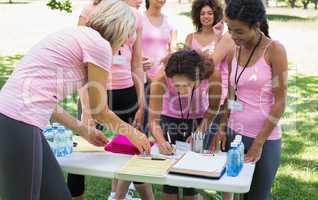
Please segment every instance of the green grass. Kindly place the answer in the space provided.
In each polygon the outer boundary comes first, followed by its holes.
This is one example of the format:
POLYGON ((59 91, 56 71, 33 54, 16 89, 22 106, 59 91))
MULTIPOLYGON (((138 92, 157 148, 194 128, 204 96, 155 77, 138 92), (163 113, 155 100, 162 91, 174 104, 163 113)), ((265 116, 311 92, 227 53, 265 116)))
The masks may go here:
MULTIPOLYGON (((289 76, 288 99, 288 105, 282 121, 283 131, 282 162, 272 188, 272 199, 283 200, 318 200, 318 195, 317 191, 318 187, 318 76, 307 76, 297 74, 289 76)), ((104 200, 109 193, 111 185, 111 180, 93 177, 88 177, 86 183, 86 197, 90 200, 104 200)), ((23 56, 19 55, 13 56, 0 56, 0 88, 3 85, 11 73, 14 65, 23 56)), ((75 116, 76 113, 76 104, 77 96, 75 95, 67 98, 62 105, 75 116)), ((156 195, 156 199, 161 199, 161 186, 154 184, 154 190, 156 195)), ((205 199, 210 199, 209 191, 203 191, 205 199)), ((212 195, 219 198, 219 194, 212 193, 212 195)))

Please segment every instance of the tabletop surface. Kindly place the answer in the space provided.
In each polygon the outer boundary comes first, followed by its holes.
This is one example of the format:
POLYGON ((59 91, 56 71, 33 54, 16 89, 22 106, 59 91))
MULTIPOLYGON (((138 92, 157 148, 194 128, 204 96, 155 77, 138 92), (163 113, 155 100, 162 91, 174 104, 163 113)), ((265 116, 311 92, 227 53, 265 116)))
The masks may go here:
POLYGON ((230 177, 225 174, 219 179, 214 179, 200 178, 188 176, 168 174, 165 178, 159 177, 140 176, 130 175, 123 175, 116 172, 132 157, 130 155, 116 154, 108 152, 73 152, 70 156, 58 158, 57 160, 64 171, 69 173, 108 178, 114 178, 155 184, 176 186, 181 187, 190 187, 200 189, 206 189, 218 191, 241 193, 245 193, 249 191, 254 171, 255 165, 250 163, 245 163, 238 177, 230 177))

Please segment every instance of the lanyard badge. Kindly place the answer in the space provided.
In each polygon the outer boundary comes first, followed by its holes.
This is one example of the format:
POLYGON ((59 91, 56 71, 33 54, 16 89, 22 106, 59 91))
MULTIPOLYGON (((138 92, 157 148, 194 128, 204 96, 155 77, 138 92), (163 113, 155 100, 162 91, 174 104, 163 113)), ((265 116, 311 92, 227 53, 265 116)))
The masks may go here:
POLYGON ((243 73, 247 67, 257 48, 259 46, 262 39, 262 35, 260 32, 260 36, 259 39, 257 43, 253 49, 247 61, 239 75, 238 74, 239 63, 241 52, 241 48, 239 48, 238 56, 237 60, 237 64, 236 69, 234 81, 235 83, 234 93, 235 92, 234 96, 234 100, 229 100, 228 103, 228 108, 231 110, 238 111, 242 112, 244 107, 242 102, 238 100, 237 94, 238 88, 238 84, 241 77, 243 73))
POLYGON ((122 55, 120 49, 118 55, 113 56, 113 64, 121 65, 126 63, 126 58, 122 55))

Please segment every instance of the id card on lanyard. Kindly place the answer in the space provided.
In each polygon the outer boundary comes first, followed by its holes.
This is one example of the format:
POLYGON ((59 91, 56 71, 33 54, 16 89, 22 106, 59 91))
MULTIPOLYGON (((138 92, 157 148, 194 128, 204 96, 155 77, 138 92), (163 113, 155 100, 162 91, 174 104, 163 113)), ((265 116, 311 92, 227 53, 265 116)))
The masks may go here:
POLYGON ((126 63, 126 58, 122 55, 120 49, 118 53, 118 54, 114 56, 113 57, 113 64, 121 65, 126 63))
POLYGON ((247 61, 239 75, 238 74, 239 63, 241 52, 241 47, 239 47, 239 51, 238 55, 237 62, 236 70, 234 79, 235 85, 234 92, 235 92, 234 96, 234 100, 229 100, 228 103, 228 109, 235 111, 243 112, 244 108, 243 104, 240 100, 239 101, 237 96, 238 86, 239 81, 243 73, 247 67, 257 48, 259 46, 262 39, 262 35, 260 32, 260 36, 257 43, 253 49, 247 61))

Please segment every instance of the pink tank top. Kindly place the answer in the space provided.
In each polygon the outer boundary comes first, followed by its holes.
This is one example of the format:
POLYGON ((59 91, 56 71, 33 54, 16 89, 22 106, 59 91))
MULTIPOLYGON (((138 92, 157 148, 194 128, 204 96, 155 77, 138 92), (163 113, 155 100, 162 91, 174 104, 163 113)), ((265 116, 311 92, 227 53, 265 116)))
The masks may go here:
MULTIPOLYGON (((228 90, 228 66, 226 56, 216 67, 220 72, 221 73, 222 85, 222 94, 220 102, 220 105, 223 105, 225 100, 227 96, 228 90)), ((209 44, 205 46, 202 46, 197 40, 194 36, 194 32, 192 35, 192 37, 191 48, 199 52, 201 52, 205 50, 205 49, 209 49, 212 51, 214 51, 215 47, 214 41, 209 44)))
MULTIPOLYGON (((133 50, 133 46, 136 40, 136 33, 134 33, 120 49, 120 54, 124 61, 124 63, 120 64, 113 64, 107 87, 111 90, 119 89, 123 89, 131 87, 134 85, 132 77, 132 72, 131 65, 133 50)), ((80 16, 83 17, 88 21, 90 17, 98 7, 101 4, 95 5, 91 3, 86 6, 82 11, 80 16)), ((136 8, 130 7, 132 10, 136 18, 136 28, 140 30, 141 28, 142 30, 142 17, 141 15, 136 8)))
MULTIPOLYGON (((272 79, 273 81, 271 67, 266 61, 264 57, 266 50, 270 44, 268 44, 263 54, 254 65, 247 67, 243 73, 239 81, 238 86, 237 96, 238 100, 242 102, 244 108, 242 112, 236 111, 231 110, 230 117, 228 122, 228 126, 232 129, 241 134, 250 137, 255 138, 262 129, 266 120, 268 116, 271 111, 275 101, 273 92, 272 79)), ((230 80, 230 84, 234 89, 235 70, 236 72, 237 63, 236 52, 232 62, 230 80)), ((273 130, 268 139, 269 140, 275 140, 281 138, 281 130, 278 124, 273 130)), ((238 74, 243 70, 243 66, 238 66, 238 74)))
POLYGON ((147 75, 151 77, 155 76, 160 70, 162 66, 160 62, 169 52, 169 45, 171 41, 171 36, 173 31, 173 27, 169 24, 166 16, 164 16, 163 22, 161 26, 158 27, 153 25, 149 20, 145 12, 142 17, 143 21, 143 25, 142 44, 143 56, 151 58, 154 63, 153 67, 147 71, 147 75))
POLYGON ((172 79, 167 78, 165 82, 167 88, 166 92, 163 97, 162 108, 162 113, 160 114, 167 116, 180 119, 187 119, 187 117, 189 112, 189 119, 195 119, 202 118, 207 109, 209 104, 208 99, 208 80, 203 80, 198 87, 193 90, 193 94, 191 103, 191 107, 190 104, 191 95, 184 96, 180 96, 181 104, 181 110, 180 105, 178 94, 173 85, 172 79), (182 113, 181 111, 182 108, 182 113))

